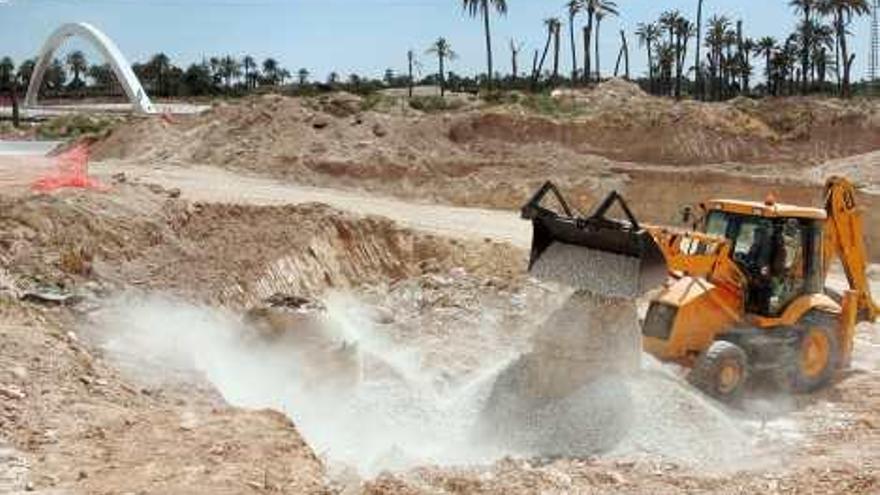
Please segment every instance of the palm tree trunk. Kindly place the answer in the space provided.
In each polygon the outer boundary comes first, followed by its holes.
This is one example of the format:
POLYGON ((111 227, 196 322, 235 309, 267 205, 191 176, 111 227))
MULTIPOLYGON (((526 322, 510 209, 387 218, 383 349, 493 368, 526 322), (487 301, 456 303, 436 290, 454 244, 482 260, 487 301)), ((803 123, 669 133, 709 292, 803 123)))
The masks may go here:
POLYGON ((512 72, 513 80, 516 81, 518 77, 518 64, 517 57, 518 53, 516 49, 511 45, 511 60, 512 72))
POLYGON ((539 50, 535 49, 533 54, 532 73, 533 85, 536 80, 537 76, 536 75, 538 72, 538 68, 539 50))
POLYGON ((835 69, 838 94, 842 94, 842 79, 840 63, 841 59, 841 47, 840 32, 841 14, 839 10, 835 12, 834 22, 835 34, 835 69))
POLYGON ((592 12, 588 12, 588 23, 584 30, 584 78, 585 82, 589 83, 592 77, 591 56, 592 47, 591 46, 592 31, 594 14, 592 12))
POLYGON ((414 55, 412 51, 409 51, 407 55, 408 61, 408 97, 411 99, 413 96, 413 87, 414 83, 413 76, 413 61, 414 55))
POLYGON ((811 14, 811 10, 809 6, 804 7, 804 37, 801 56, 802 74, 802 78, 801 83, 802 91, 805 95, 808 90, 808 79, 807 75, 809 74, 810 57, 812 40, 812 31, 810 23, 811 14))
POLYGON ((550 46, 552 38, 552 30, 548 28, 547 40, 537 68, 533 75, 533 79, 536 84, 539 79, 540 74, 543 70, 544 65, 550 46))
POLYGON ((487 0, 482 3, 484 22, 487 56, 487 65, 488 71, 487 78, 488 86, 492 88, 493 72, 492 47, 491 42, 491 37, 489 13, 489 4, 487 0))
POLYGON ((577 64, 577 58, 574 20, 575 22, 575 17, 574 12, 570 12, 569 17, 569 30, 571 47, 572 65, 572 74, 571 76, 573 86, 576 82, 578 69, 577 64))
POLYGON ((554 31, 554 57, 553 80, 555 84, 558 79, 559 72, 560 52, 560 31, 558 27, 554 31))
POLYGON ((18 83, 14 75, 11 87, 12 113, 12 124, 14 128, 20 128, 20 120, 18 98, 18 94, 17 87, 18 83))
POLYGON ((445 97, 445 80, 444 61, 444 57, 442 53, 438 54, 439 64, 439 71, 440 81, 441 97, 445 97))
POLYGON ((846 36, 846 30, 843 21, 843 13, 838 11, 839 20, 838 31, 841 59, 844 65, 843 70, 843 80, 841 88, 841 93, 842 97, 847 98, 850 96, 850 71, 852 63, 849 58, 846 36))
MULTIPOLYGON (((750 75, 748 71, 744 71, 742 75, 744 92, 747 96, 750 92, 750 75)), ((750 56, 747 50, 743 55, 745 59, 745 68, 750 68, 750 56)))
POLYGON ((681 36, 676 36, 676 78, 674 92, 674 96, 677 100, 681 98, 681 85, 682 73, 683 59, 681 55, 682 53, 682 40, 681 36))
POLYGON ((647 48, 648 61, 649 65, 649 89, 652 95, 655 93, 654 68, 653 59, 653 53, 651 43, 649 39, 646 44, 647 48))
POLYGON ((596 21, 595 46, 595 50, 596 82, 601 82, 600 54, 600 30, 601 18, 597 18, 596 21))
POLYGON ((623 47, 624 52, 625 74, 625 79, 630 81, 630 65, 628 45, 627 39, 624 30, 621 30, 621 36, 623 47))
POLYGON ((701 62, 702 25, 702 14, 703 0, 698 0, 697 19, 697 37, 695 63, 694 68, 696 72, 695 78, 696 80, 696 85, 695 92, 700 100, 704 99, 702 67, 701 62))

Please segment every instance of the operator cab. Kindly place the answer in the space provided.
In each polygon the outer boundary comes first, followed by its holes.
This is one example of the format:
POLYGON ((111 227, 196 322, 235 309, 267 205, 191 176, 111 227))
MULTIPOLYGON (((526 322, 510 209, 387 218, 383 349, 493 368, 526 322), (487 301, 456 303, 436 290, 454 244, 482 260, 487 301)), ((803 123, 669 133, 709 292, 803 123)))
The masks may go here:
POLYGON ((704 229, 705 233, 726 238, 731 242, 733 259, 750 281, 746 295, 746 310, 751 313, 769 317, 779 316, 792 300, 803 294, 820 293, 824 290, 822 263, 822 243, 823 227, 826 216, 825 210, 777 204, 771 197, 763 203, 725 200, 715 200, 707 203, 704 229))

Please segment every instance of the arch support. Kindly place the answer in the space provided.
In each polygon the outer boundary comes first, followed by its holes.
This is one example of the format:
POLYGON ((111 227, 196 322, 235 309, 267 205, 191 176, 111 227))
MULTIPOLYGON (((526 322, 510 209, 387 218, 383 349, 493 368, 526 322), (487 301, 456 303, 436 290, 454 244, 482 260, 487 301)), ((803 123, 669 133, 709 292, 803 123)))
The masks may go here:
POLYGON ((127 60, 113 41, 102 32, 88 23, 69 23, 61 26, 53 32, 44 44, 41 50, 30 81, 24 103, 26 107, 33 107, 37 105, 38 94, 47 70, 57 50, 66 39, 75 36, 85 39, 95 46, 111 66, 117 79, 123 88, 128 98, 139 113, 155 113, 155 109, 127 60))

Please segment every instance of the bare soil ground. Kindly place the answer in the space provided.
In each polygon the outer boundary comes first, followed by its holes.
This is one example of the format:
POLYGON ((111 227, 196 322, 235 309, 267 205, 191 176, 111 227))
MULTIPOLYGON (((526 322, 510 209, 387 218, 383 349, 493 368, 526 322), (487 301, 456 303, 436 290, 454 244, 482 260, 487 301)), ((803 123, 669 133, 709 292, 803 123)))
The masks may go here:
MULTIPOLYGON (((93 145, 96 173, 110 188, 108 192, 70 191, 35 196, 26 186, 52 165, 39 161, 0 160, 0 492, 71 493, 878 493, 880 489, 880 327, 860 326, 853 367, 832 388, 808 397, 753 395, 745 408, 721 411, 745 431, 757 455, 731 465, 698 466, 673 461, 656 452, 582 458, 495 457, 483 462, 421 462, 409 453, 440 437, 426 411, 423 436, 402 436, 396 447, 369 433, 378 407, 339 425, 351 437, 325 436, 311 416, 296 416, 307 395, 285 394, 282 408, 243 407, 208 368, 183 373, 169 367, 141 368, 138 347, 119 357, 105 345, 109 336, 96 321, 104 308, 158 295, 195 307, 219 308, 239 325, 243 313, 278 296, 360 314, 378 342, 399 350, 432 396, 467 385, 479 373, 519 353, 557 295, 524 276, 530 230, 513 212, 545 178, 559 180, 582 209, 610 188, 624 189, 644 219, 673 223, 681 204, 717 194, 760 198, 769 188, 788 201, 818 204, 822 178, 843 171, 863 184, 863 204, 877 204, 877 104, 823 100, 736 101, 724 104, 676 103, 648 97, 624 83, 612 82, 585 94, 564 92, 547 101, 516 97, 496 104, 430 114, 344 95, 305 100, 268 96, 217 106, 203 115, 132 120, 93 145), (354 469, 359 461, 333 451, 361 436, 378 441, 375 466, 401 466, 386 472, 354 469)), ((188 332, 160 309, 138 332, 160 327, 188 332)), ((364 367, 383 380, 401 370, 374 359, 364 367)), ((880 247, 878 218, 868 210, 869 241, 880 247)), ((387 431, 418 431, 420 415, 387 431)), ((269 386, 253 378, 240 393, 269 386)), ((207 345, 186 352, 208 356, 213 350, 207 345)), ((876 294, 880 292, 880 271, 871 272, 876 294)), ((243 370, 229 360, 226 370, 243 370)))
POLYGON ((761 200, 771 191, 784 201, 821 205, 821 187, 828 174, 845 173, 863 187, 872 253, 880 261, 880 220, 872 206, 878 204, 877 149, 880 144, 880 107, 875 100, 840 101, 832 99, 798 98, 754 100, 740 99, 725 103, 679 102, 649 96, 625 81, 610 81, 591 90, 561 91, 551 97, 508 96, 495 103, 473 104, 451 111, 430 113, 340 93, 309 99, 264 96, 218 106, 201 115, 161 119, 139 119, 117 129, 92 147, 97 159, 152 165, 211 165, 306 185, 361 190, 409 200, 506 209, 516 208, 548 178, 569 192, 575 205, 586 208, 612 188, 623 191, 645 222, 673 223, 683 204, 695 204, 716 193, 761 200))
POLYGON ((563 92, 547 100, 512 96, 497 103, 438 113, 427 113, 341 94, 305 99, 265 96, 218 106, 203 115, 165 120, 148 118, 117 130, 95 147, 97 159, 120 158, 150 163, 161 162, 220 165, 291 179, 301 184, 357 187, 405 197, 431 197, 458 204, 511 207, 518 204, 523 193, 550 176, 569 186, 596 184, 585 176, 596 174, 622 175, 608 168, 615 162, 665 165, 796 178, 804 171, 829 160, 872 152, 880 145, 880 107, 872 100, 846 102, 819 99, 737 100, 727 103, 675 102, 646 95, 632 84, 613 80, 589 91, 563 92))

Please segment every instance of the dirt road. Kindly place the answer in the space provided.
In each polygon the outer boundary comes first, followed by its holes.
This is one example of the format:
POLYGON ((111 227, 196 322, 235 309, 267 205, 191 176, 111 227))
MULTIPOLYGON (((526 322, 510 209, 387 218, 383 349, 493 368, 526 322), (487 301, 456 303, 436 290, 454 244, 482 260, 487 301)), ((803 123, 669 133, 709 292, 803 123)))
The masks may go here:
POLYGON ((129 179, 161 185, 167 189, 178 188, 186 199, 197 201, 237 204, 271 205, 298 204, 316 202, 354 213, 387 217, 407 227, 449 237, 475 239, 489 238, 510 243, 518 247, 527 248, 530 241, 530 225, 513 212, 410 202, 355 192, 295 185, 270 179, 239 174, 211 166, 158 166, 148 167, 117 162, 104 162, 91 165, 91 172, 106 177, 123 171, 129 179))
MULTIPOLYGON (((161 185, 167 189, 178 188, 186 199, 197 201, 238 204, 269 205, 299 204, 317 202, 357 214, 382 216, 393 220, 406 227, 448 237, 464 239, 489 239, 507 242, 519 248, 528 249, 531 237, 531 228, 528 222, 521 219, 516 212, 410 202, 387 197, 336 189, 303 186, 262 177, 244 175, 212 166, 157 166, 149 167, 113 161, 91 164, 91 171, 108 181, 110 175, 124 172, 129 179, 161 185)), ((828 282, 833 286, 844 286, 846 282, 841 269, 835 267, 828 282)), ((874 265, 871 273, 880 273, 880 266, 874 265)), ((880 293, 880 285, 873 290, 880 293)))

